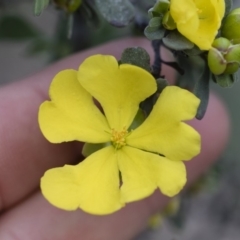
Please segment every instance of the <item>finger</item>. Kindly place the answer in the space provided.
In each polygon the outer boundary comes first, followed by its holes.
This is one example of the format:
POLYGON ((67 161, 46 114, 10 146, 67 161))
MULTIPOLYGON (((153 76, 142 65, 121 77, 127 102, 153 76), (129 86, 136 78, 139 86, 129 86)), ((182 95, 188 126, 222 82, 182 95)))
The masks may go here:
MULTIPOLYGON (((13 240, 17 239, 22 240, 69 240, 67 239, 76 240, 80 239, 89 240, 127 240, 131 239, 146 226, 148 217, 166 204, 167 198, 161 195, 158 190, 152 196, 144 200, 129 204, 125 208, 114 214, 100 217, 87 214, 81 211, 68 212, 57 209, 53 207, 44 200, 40 193, 36 194, 27 201, 16 207, 4 215, 0 221, 0 239, 9 240, 13 240)), ((209 167, 219 156, 222 152, 228 139, 229 129, 229 121, 224 107, 216 96, 211 95, 208 110, 205 117, 202 121, 193 121, 194 127, 198 129, 202 137, 203 143, 202 152, 188 164, 188 178, 189 182, 193 181, 209 167)))
MULTIPOLYGON (((88 56, 101 53, 115 55, 118 59, 125 47, 140 46, 146 48, 152 55, 152 52, 149 41, 138 38, 130 38, 113 42, 75 55, 61 61, 51 66, 47 69, 23 81, 0 88, 0 183, 0 211, 9 207, 22 199, 36 188, 39 184, 39 179, 47 169, 63 165, 74 161, 78 156, 80 151, 75 144, 51 144, 44 138, 39 129, 37 120, 38 110, 41 103, 48 98, 48 89, 51 81, 55 74, 64 69, 69 68, 73 68, 77 69, 80 63, 88 56)), ((173 74, 169 71, 166 75, 170 78, 173 74)))

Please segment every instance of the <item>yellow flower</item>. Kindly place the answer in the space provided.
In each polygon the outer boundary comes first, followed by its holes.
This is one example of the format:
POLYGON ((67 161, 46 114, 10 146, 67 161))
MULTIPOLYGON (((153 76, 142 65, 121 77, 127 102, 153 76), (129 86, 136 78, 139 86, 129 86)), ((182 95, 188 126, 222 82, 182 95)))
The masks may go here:
POLYGON ((225 10, 225 0, 171 0, 170 5, 170 12, 175 22, 176 22, 178 31, 184 36, 195 44, 202 50, 209 50, 214 39, 220 27, 222 18, 223 18, 225 10))
POLYGON ((129 128, 139 108, 140 103, 156 91, 156 82, 150 73, 138 67, 127 64, 118 65, 117 60, 111 56, 96 55, 86 59, 81 65, 78 71, 72 70, 64 70, 56 75, 50 87, 50 93, 51 101, 46 101, 41 105, 39 113, 39 124, 44 135, 51 143, 57 143, 76 140, 91 143, 110 143, 109 145, 93 153, 82 162, 75 166, 66 165, 61 167, 48 170, 41 180, 41 188, 43 194, 49 202, 58 207, 67 210, 73 210, 80 208, 87 212, 95 214, 109 214, 123 207, 126 203, 142 199, 150 195, 159 187, 162 193, 168 196, 173 196, 181 190, 186 181, 186 171, 182 160, 189 160, 200 152, 200 136, 194 129, 181 121, 192 119, 195 115, 200 100, 189 92, 174 86, 165 88, 155 105, 150 115, 138 128, 131 130, 129 128), (104 114, 94 105, 93 98, 101 104, 104 114))

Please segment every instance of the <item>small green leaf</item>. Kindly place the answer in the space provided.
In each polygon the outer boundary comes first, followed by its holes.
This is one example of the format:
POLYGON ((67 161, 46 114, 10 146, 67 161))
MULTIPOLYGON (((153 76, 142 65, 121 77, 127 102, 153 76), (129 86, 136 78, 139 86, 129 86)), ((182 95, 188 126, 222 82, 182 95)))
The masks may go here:
POLYGON ((220 86, 224 88, 228 88, 232 87, 233 84, 235 80, 235 76, 231 75, 224 74, 220 75, 213 75, 213 78, 216 83, 220 86))
POLYGON ((122 27, 127 26, 134 17, 135 13, 133 5, 131 4, 129 0, 103 0, 105 1, 99 0, 95 0, 97 8, 106 20, 113 25, 117 27, 122 27))
POLYGON ((85 143, 82 149, 82 154, 85 158, 97 151, 111 144, 109 143, 101 143, 97 144, 89 143, 85 143))
POLYGON ((159 40, 163 38, 166 30, 164 28, 160 27, 161 28, 157 27, 153 27, 147 26, 144 31, 145 36, 150 40, 159 40))
POLYGON ((142 102, 140 103, 140 107, 143 111, 146 116, 148 116, 151 112, 156 101, 156 94, 155 94, 151 96, 146 99, 142 102))
POLYGON ((233 4, 232 0, 225 0, 225 15, 226 17, 231 10, 233 5, 233 4))
POLYGON ((34 11, 35 15, 40 15, 45 8, 49 5, 49 0, 35 0, 35 4, 34 11))
POLYGON ((159 27, 163 24, 161 24, 162 18, 160 17, 153 17, 149 22, 149 26, 152 27, 159 27))
POLYGON ((203 74, 205 66, 205 64, 203 60, 200 56, 187 56, 181 53, 182 52, 178 52, 177 51, 176 56, 177 63, 182 70, 183 74, 179 75, 177 81, 177 85, 180 87, 188 89, 193 89, 195 85, 195 81, 203 74))
POLYGON ((186 55, 191 56, 196 56, 201 54, 202 52, 203 54, 203 51, 199 49, 195 44, 194 47, 191 49, 187 49, 183 51, 186 55))
POLYGON ((203 118, 206 112, 208 104, 209 98, 209 92, 210 94, 209 86, 209 82, 211 77, 211 73, 207 65, 208 64, 205 64, 205 68, 202 75, 197 80, 193 91, 196 96, 201 100, 196 116, 197 119, 200 120, 203 118))
POLYGON ((154 11, 153 8, 151 8, 148 10, 148 14, 149 18, 158 17, 160 17, 160 14, 159 13, 154 11))
POLYGON ((15 16, 5 16, 0 19, 0 39, 20 40, 23 40, 36 37, 38 34, 34 27, 28 22, 21 17, 15 16))
POLYGON ((150 57, 146 50, 140 47, 131 47, 133 48, 128 48, 123 51, 120 62, 122 64, 126 63, 141 67, 142 68, 150 72, 151 68, 150 61, 150 57))
POLYGON ((139 109, 135 117, 134 118, 134 119, 130 127, 129 126, 129 131, 130 131, 137 128, 139 126, 143 123, 146 118, 146 117, 142 109, 139 109))
POLYGON ((162 78, 158 78, 157 80, 156 78, 157 86, 157 92, 160 93, 162 92, 165 87, 169 86, 169 83, 166 79, 162 78))
POLYGON ((165 46, 171 49, 175 50, 180 51, 188 49, 192 49, 194 46, 194 44, 182 35, 177 31, 171 31, 167 36, 162 39, 165 46))
POLYGON ((239 80, 239 72, 235 72, 237 73, 233 73, 232 76, 234 82, 240 81, 239 80))
POLYGON ((37 38, 33 40, 27 48, 27 54, 32 55, 38 54, 42 53, 46 51, 50 52, 50 51, 52 48, 52 46, 50 42, 49 42, 45 39, 39 38, 37 38))
POLYGON ((170 4, 171 3, 167 0, 157 0, 157 1, 153 8, 153 11, 158 12, 160 14, 164 14, 168 11, 170 4))

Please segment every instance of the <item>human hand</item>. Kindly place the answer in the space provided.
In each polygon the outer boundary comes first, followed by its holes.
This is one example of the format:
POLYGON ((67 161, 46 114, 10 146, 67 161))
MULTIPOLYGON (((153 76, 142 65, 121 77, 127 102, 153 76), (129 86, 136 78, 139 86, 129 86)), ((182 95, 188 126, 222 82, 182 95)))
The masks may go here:
MULTIPOLYGON (((98 216, 90 215, 79 210, 71 212, 60 210, 50 205, 42 196, 39 190, 39 183, 41 177, 47 169, 63 165, 67 163, 74 163, 79 160, 82 146, 78 143, 50 144, 40 132, 37 119, 38 109, 41 103, 48 98, 48 90, 50 82, 56 73, 67 68, 77 68, 86 57, 97 53, 114 55, 119 58, 124 48, 134 46, 142 46, 152 55, 149 42, 142 39, 123 39, 72 56, 57 63, 45 70, 25 80, 0 88, 0 212, 0 239, 5 240, 76 240, 80 239, 87 240, 130 240, 146 226, 149 217, 164 206, 169 200, 157 191, 152 196, 140 201, 128 204, 125 208, 113 214, 105 216, 98 216)), ((202 174, 220 155, 227 141, 229 130, 229 124, 227 114, 220 100, 212 93, 206 115, 202 121, 194 120, 190 122, 200 133, 202 137, 202 149, 201 154, 187 164, 189 184, 202 174)), ((174 78, 173 70, 165 68, 165 74, 168 79, 174 78)))

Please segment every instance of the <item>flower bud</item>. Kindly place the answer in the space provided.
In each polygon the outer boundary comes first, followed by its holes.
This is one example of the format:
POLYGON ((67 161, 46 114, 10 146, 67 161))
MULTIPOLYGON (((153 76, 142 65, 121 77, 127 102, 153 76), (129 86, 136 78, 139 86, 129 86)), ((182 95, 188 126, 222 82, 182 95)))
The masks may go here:
POLYGON ((223 57, 229 62, 236 62, 240 63, 240 44, 236 45, 234 45, 229 48, 227 54, 223 57))
POLYGON ((227 52, 229 47, 230 47, 231 43, 228 39, 221 37, 216 39, 215 39, 212 45, 212 47, 213 47, 219 50, 220 52, 225 53, 227 52))
POLYGON ((216 38, 212 45, 213 48, 210 49, 208 53, 208 65, 212 73, 216 75, 227 74, 232 74, 239 70, 240 64, 240 44, 234 45, 232 45, 230 41, 225 38, 221 37, 217 39, 216 38))
POLYGON ((222 26, 221 33, 222 36, 228 39, 233 43, 236 44, 240 43, 240 30, 239 32, 240 26, 240 8, 237 8, 229 13, 229 14, 225 19, 222 26))
POLYGON ((210 69, 213 74, 218 75, 222 74, 225 70, 227 66, 227 63, 222 54, 219 50, 215 48, 211 48, 208 53, 208 65, 210 69))
POLYGON ((176 29, 176 24, 171 15, 169 11, 164 15, 162 22, 163 26, 167 29, 169 30, 173 30, 176 29))
POLYGON ((232 74, 238 71, 239 67, 239 63, 235 62, 229 62, 228 64, 227 62, 226 70, 225 68, 224 74, 232 74))

